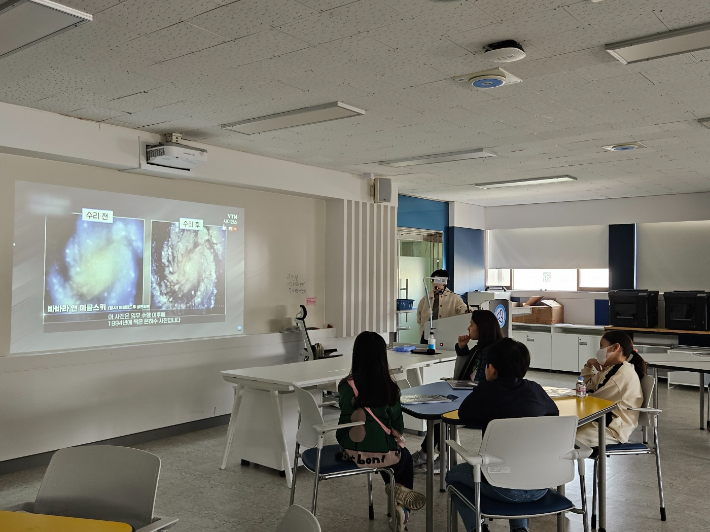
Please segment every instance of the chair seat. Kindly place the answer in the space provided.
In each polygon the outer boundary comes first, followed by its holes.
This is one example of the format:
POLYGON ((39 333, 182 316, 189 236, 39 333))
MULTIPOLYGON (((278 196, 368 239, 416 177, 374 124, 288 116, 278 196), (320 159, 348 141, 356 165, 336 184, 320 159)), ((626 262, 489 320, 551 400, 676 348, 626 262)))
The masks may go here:
MULTIPOLYGON (((336 455, 342 451, 340 445, 335 444, 333 445, 323 446, 319 474, 324 475, 360 469, 357 465, 351 461, 342 461, 336 460, 336 455)), ((317 459, 317 448, 312 448, 302 452, 302 462, 305 467, 312 472, 315 472, 317 459)))
POLYGON ((608 445, 606 447, 606 454, 623 453, 631 453, 635 452, 644 453, 650 452, 648 445, 642 443, 638 443, 628 442, 629 443, 624 443, 608 445))
MULTIPOLYGON (((575 506, 571 501, 553 490, 548 490, 547 494, 540 499, 536 501, 528 503, 508 503, 492 499, 481 495, 481 511, 484 516, 492 516, 510 518, 525 516, 553 514, 573 509, 575 506)), ((451 485, 472 503, 475 499, 475 490, 467 485, 455 482, 451 485)))

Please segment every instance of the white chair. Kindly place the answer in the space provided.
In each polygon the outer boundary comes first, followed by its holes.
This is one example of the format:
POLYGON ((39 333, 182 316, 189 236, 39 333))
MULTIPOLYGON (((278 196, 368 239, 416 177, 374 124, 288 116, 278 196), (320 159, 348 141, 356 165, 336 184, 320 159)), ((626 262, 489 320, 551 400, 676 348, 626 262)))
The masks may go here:
MULTIPOLYGON (((666 515, 660 458, 660 450, 658 434, 658 416, 662 411, 651 407, 654 387, 656 383, 653 377, 646 375, 641 380, 643 395, 643 403, 641 408, 628 408, 630 410, 639 412, 638 426, 647 429, 643 431, 645 437, 648 427, 653 431, 653 448, 649 447, 647 442, 639 443, 628 442, 623 444, 612 444, 606 446, 606 456, 636 455, 651 454, 655 455, 657 477, 659 496, 661 521, 666 521, 666 515)), ((592 514, 592 528, 596 528, 597 484, 598 456, 594 457, 593 491, 592 514)))
POLYGON ((483 518, 494 519, 511 519, 526 518, 570 512, 582 514, 585 532, 589 532, 584 477, 584 459, 592 453, 590 448, 575 449, 575 438, 578 419, 573 416, 560 417, 538 417, 493 420, 487 427, 479 453, 470 452, 453 440, 447 440, 447 444, 474 468, 474 489, 458 482, 447 485, 447 532, 451 531, 457 517, 451 496, 455 495, 478 514, 476 531, 481 532, 483 518), (563 486, 575 478, 574 464, 577 460, 581 489, 582 509, 577 509, 571 501, 552 489, 538 501, 526 503, 505 503, 485 497, 480 493, 481 473, 489 484, 496 487, 527 490, 547 488, 551 486, 563 486))
POLYGON ((178 522, 178 518, 158 517, 153 514, 160 468, 160 459, 151 453, 126 447, 93 445, 59 450, 52 457, 34 502, 28 502, 1 509, 13 511, 23 511, 32 513, 127 523, 137 532, 156 532, 167 529, 178 522))
POLYGON ((316 517, 304 508, 298 505, 290 505, 284 516, 276 529, 276 532, 321 532, 321 527, 316 517))
MULTIPOLYGON (((395 483, 393 471, 389 468, 361 468, 351 461, 343 461, 335 458, 341 451, 340 445, 324 445, 325 435, 341 428, 348 428, 365 424, 362 422, 356 422, 337 425, 325 425, 319 407, 314 398, 310 393, 298 387, 294 387, 299 406, 299 427, 297 432, 290 501, 290 505, 294 504, 297 475, 297 470, 299 459, 306 468, 314 474, 314 478, 312 502, 312 514, 316 514, 319 481, 342 477, 363 474, 367 475, 369 507, 369 519, 374 519, 374 511, 372 491, 372 475, 381 472, 388 472, 390 481, 389 514, 394 515, 393 510, 395 506, 395 483), (301 453, 301 446, 307 449, 301 453)), ((394 525, 393 518, 390 525, 394 525)))

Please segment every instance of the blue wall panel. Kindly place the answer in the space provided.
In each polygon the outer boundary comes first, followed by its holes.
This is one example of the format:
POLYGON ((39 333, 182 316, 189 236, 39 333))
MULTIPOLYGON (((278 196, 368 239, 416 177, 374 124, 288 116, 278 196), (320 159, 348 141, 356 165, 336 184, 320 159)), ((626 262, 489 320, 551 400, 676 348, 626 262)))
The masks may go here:
POLYGON ((447 269, 451 278, 449 288, 456 293, 464 294, 470 291, 485 289, 484 237, 484 230, 455 227, 449 227, 446 232, 448 243, 446 250, 446 259, 447 269))
POLYGON ((398 195, 398 205, 397 226, 404 227, 440 231, 445 231, 449 224, 449 207, 448 203, 402 195, 398 195))
POLYGON ((609 226, 609 256, 610 290, 629 289, 636 289, 637 248, 636 235, 636 224, 613 224, 609 226))

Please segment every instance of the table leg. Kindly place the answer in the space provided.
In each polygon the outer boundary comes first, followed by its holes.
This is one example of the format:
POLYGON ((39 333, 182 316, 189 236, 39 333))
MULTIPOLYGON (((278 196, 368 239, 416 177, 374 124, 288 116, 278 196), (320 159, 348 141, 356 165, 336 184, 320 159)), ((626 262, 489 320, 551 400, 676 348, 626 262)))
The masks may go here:
POLYGON ((439 422, 440 438, 440 453, 439 457, 440 463, 440 492, 445 494, 445 476, 447 469, 447 458, 448 450, 446 444, 446 429, 447 425, 442 421, 439 422))
POLYGON ((605 421, 606 414, 597 420, 599 429, 599 448, 598 471, 599 523, 598 532, 606 532, 606 457, 606 435, 605 431, 606 425, 605 421))
POLYGON ((234 387, 234 400, 228 429, 226 446, 222 462, 220 469, 224 470, 226 467, 236 425, 238 413, 241 401, 243 390, 243 386, 237 383, 234 387))
MULTIPOLYGON (((564 512, 562 512, 557 514, 557 532, 565 532, 565 521, 566 517, 564 512)), ((561 485, 557 487, 557 491, 560 495, 565 496, 565 485, 561 485)))
POLYGON ((704 373, 699 373, 699 394, 700 416, 700 430, 704 430, 706 425, 705 410, 705 377, 704 373))
MULTIPOLYGON (((449 466, 448 470, 450 470, 457 465, 457 454, 452 450, 448 450, 448 456, 449 466)), ((452 508, 451 532, 458 532, 458 514, 455 509, 452 508)), ((457 426, 453 424, 449 426, 449 439, 454 441, 458 441, 457 434, 457 426)))
POLYGON ((658 399, 659 387, 658 372, 658 368, 653 367, 653 375, 655 383, 654 387, 653 398, 653 407, 658 410, 658 399))
POLYGON ((288 452, 281 408, 279 402, 279 393, 276 391, 270 391, 271 404, 274 409, 278 426, 280 437, 276 443, 281 448, 279 449, 282 459, 282 466, 285 473, 287 485, 290 489, 292 480, 292 472, 289 452, 288 452))
POLYGON ((433 519, 434 521, 434 498, 433 494, 434 486, 434 432, 437 428, 433 419, 427 419, 427 447, 428 451, 427 456, 426 485, 426 532, 434 532, 433 519))

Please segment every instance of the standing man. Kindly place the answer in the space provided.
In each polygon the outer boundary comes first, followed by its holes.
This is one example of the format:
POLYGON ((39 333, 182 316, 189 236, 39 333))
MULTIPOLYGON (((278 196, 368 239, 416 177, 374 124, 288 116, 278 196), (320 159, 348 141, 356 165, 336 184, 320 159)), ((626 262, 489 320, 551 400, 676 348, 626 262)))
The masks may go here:
MULTIPOLYGON (((429 294, 429 300, 431 304, 431 310, 433 313, 433 320, 450 317, 463 314, 468 311, 467 305, 463 301, 460 296, 452 292, 446 287, 446 283, 441 283, 433 282, 433 292, 429 294)), ((421 299, 418 305, 417 312, 417 322, 419 326, 422 345, 428 342, 424 337, 425 324, 429 321, 430 317, 429 305, 426 296, 421 299)), ((445 278, 448 283, 449 274, 446 270, 440 269, 432 273, 431 277, 445 278)))

